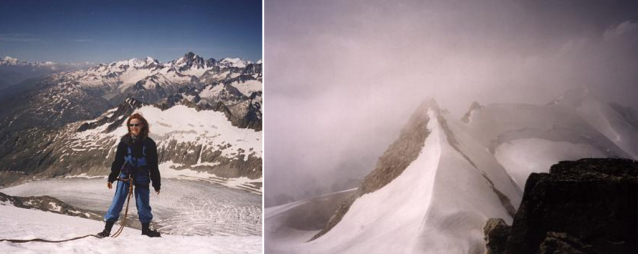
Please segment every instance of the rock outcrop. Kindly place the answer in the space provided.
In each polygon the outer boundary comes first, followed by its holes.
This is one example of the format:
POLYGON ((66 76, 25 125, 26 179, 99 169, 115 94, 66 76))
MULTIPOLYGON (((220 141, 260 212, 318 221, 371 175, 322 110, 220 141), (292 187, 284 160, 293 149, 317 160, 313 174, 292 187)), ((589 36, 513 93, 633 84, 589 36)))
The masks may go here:
POLYGON ((491 218, 484 227, 488 252, 493 254, 502 253, 530 254, 537 253, 637 253, 638 224, 638 162, 626 159, 582 159, 577 161, 564 161, 552 166, 549 173, 531 174, 526 183, 523 200, 510 228, 503 223, 491 218))

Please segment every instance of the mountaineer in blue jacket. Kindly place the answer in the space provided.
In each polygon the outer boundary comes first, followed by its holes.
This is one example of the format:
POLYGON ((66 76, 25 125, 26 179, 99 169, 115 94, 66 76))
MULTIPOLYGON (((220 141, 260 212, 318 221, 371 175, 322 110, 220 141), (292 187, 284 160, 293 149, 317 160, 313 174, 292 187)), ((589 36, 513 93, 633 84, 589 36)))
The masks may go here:
POLYGON ((157 144, 148 136, 149 132, 148 122, 141 114, 135 113, 129 117, 127 121, 128 133, 122 137, 118 145, 114 161, 111 167, 111 172, 108 178, 107 188, 111 189, 113 181, 118 180, 114 198, 104 218, 106 224, 104 230, 97 235, 100 237, 108 237, 114 224, 118 219, 121 211, 126 200, 130 184, 129 177, 133 178, 134 187, 134 192, 139 219, 142 225, 142 235, 146 235, 150 237, 159 237, 160 233, 149 228, 150 223, 153 217, 149 203, 149 186, 151 182, 156 194, 160 194, 161 181, 158 166, 157 144))

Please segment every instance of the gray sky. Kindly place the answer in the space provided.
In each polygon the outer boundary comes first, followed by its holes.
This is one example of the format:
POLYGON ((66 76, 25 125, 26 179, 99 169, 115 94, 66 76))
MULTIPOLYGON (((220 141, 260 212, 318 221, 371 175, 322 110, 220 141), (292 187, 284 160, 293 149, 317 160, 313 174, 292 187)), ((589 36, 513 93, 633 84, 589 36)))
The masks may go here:
POLYGON ((567 90, 584 85, 590 86, 601 98, 637 108, 638 80, 638 2, 602 1, 313 1, 269 1, 265 2, 265 184, 266 201, 282 192, 295 195, 353 177, 361 178, 371 171, 377 158, 398 135, 400 129, 420 102, 431 97, 454 116, 461 117, 474 100, 482 104, 499 103, 520 103, 545 104, 567 90))

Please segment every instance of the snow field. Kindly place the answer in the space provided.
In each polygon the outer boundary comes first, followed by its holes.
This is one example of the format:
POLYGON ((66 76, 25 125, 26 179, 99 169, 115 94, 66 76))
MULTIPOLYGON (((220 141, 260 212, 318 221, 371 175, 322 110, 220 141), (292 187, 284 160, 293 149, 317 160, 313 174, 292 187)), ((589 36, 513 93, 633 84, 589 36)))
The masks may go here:
MULTIPOLYGON (((151 190, 150 203, 154 217, 153 221, 159 225, 161 232, 176 235, 228 235, 249 236, 262 234, 262 218, 261 195, 250 194, 242 190, 233 189, 200 181, 192 181, 172 179, 163 179, 161 192, 160 196, 151 190)), ((1 192, 14 196, 37 196, 48 195, 59 199, 66 203, 81 208, 105 213, 111 203, 115 190, 106 188, 106 179, 90 179, 74 178, 72 179, 53 179, 36 181, 0 190, 1 192)), ((130 200, 129 215, 137 214, 135 200, 130 200)))
POLYGON ((231 85, 236 88, 243 94, 247 96, 249 96, 254 92, 258 91, 262 91, 262 84, 260 81, 254 80, 248 80, 244 82, 233 82, 231 85))
MULTIPOLYGON (((233 126, 221 112, 207 111, 200 111, 181 105, 177 105, 167 110, 163 111, 152 106, 145 106, 135 111, 142 114, 149 122, 151 132, 150 136, 154 139, 159 147, 166 146, 173 140, 179 143, 189 142, 194 145, 200 145, 207 149, 221 150, 224 157, 233 158, 238 156, 242 159, 247 160, 249 155, 258 158, 262 158, 262 131, 257 132, 251 129, 243 129, 233 126)), ((114 142, 114 150, 121 136, 128 132, 124 122, 118 129, 108 134, 101 133, 106 129, 106 125, 82 132, 74 133, 69 143, 71 149, 99 148, 105 143, 114 142)), ((112 114, 108 112, 104 114, 112 114)))
MULTIPOLYGON (((0 242, 0 252, 6 253, 140 253, 261 253, 262 249, 261 236, 190 236, 164 235, 160 238, 151 238, 141 235, 139 230, 135 229, 125 228, 122 234, 117 238, 108 238, 100 239, 92 237, 61 243, 42 243, 38 242, 20 243, 0 242)), ((105 223, 96 221, 46 212, 35 210, 24 209, 6 205, 0 205, 0 233, 0 239, 25 239, 42 238, 50 240, 61 240, 89 234, 95 234, 103 229, 105 223)))
POLYGON ((175 168, 183 165, 171 161, 160 163, 159 168, 163 178, 170 178, 192 180, 199 180, 211 182, 223 185, 227 187, 245 190, 257 194, 261 194, 263 191, 263 185, 258 188, 255 187, 251 184, 259 184, 263 183, 263 177, 256 179, 251 179, 246 177, 232 178, 223 178, 211 173, 196 171, 189 169, 184 169, 176 170, 175 168))

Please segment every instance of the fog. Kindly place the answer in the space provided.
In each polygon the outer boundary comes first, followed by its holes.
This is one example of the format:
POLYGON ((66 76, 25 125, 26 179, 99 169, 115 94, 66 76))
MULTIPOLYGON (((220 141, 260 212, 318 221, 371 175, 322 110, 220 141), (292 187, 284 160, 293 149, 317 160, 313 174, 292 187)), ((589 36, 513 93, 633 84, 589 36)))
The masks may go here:
POLYGON ((637 108, 638 82, 638 2, 592 1, 265 1, 264 111, 265 129, 265 197, 267 206, 287 200, 303 198, 356 185, 352 181, 362 178, 374 168, 376 160, 396 137, 410 115, 423 100, 433 98, 453 115, 460 118, 474 101, 484 104, 499 103, 546 104, 569 89, 587 86, 602 99, 637 108))

